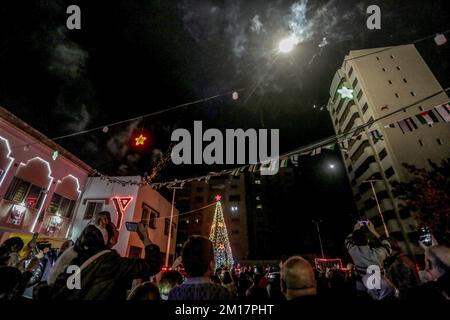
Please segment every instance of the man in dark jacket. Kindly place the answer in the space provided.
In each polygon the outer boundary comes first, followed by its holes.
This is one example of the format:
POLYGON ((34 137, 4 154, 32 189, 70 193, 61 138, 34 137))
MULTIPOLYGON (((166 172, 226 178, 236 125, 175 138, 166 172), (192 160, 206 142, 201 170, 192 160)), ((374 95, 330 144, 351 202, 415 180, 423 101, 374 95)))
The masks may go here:
POLYGON ((146 227, 140 223, 138 230, 138 234, 145 247, 145 259, 133 259, 121 257, 116 251, 108 249, 107 244, 109 240, 105 243, 102 233, 95 225, 88 225, 82 233, 74 246, 76 257, 72 260, 71 264, 80 267, 80 277, 81 289, 69 289, 67 285, 69 278, 74 274, 63 273, 58 277, 52 288, 52 293, 53 299, 72 300, 126 300, 126 291, 131 285, 133 279, 140 278, 147 278, 154 275, 159 272, 161 267, 160 254, 160 250, 158 246, 153 244, 148 237, 146 227))

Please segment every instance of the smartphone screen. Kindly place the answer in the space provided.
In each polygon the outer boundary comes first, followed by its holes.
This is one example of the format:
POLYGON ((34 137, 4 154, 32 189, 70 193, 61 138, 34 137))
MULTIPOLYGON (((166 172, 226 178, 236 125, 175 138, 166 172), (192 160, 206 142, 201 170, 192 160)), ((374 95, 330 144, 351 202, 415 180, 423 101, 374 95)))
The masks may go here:
POLYGON ((428 229, 429 228, 423 227, 419 229, 419 239, 423 244, 427 246, 431 246, 432 243, 431 234, 428 229))
POLYGON ((125 222, 126 228, 128 231, 133 232, 137 232, 138 230, 138 223, 134 222, 125 222))

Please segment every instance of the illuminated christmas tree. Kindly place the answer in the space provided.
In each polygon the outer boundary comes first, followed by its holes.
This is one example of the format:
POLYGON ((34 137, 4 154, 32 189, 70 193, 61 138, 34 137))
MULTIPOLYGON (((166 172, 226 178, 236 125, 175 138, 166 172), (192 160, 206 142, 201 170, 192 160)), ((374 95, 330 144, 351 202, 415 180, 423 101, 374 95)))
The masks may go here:
POLYGON ((221 196, 216 196, 216 204, 214 216, 209 237, 213 244, 215 259, 217 267, 226 266, 231 267, 234 263, 232 253, 227 231, 220 200, 221 200, 221 196))

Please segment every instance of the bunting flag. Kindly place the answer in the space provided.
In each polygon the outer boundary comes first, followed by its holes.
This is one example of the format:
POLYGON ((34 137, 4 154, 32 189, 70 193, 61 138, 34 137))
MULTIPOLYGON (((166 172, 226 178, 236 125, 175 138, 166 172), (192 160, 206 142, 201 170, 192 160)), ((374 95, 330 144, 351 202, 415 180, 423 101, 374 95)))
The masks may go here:
POLYGON ((234 169, 231 174, 234 176, 236 176, 240 174, 240 168, 236 168, 238 169, 234 169))
POLYGON ((384 128, 396 128, 395 123, 390 123, 392 124, 385 125, 384 128))
POLYGON ((417 125, 415 123, 412 118, 408 118, 397 122, 403 134, 408 133, 406 132, 411 132, 416 129, 418 129, 417 125))
POLYGON ((290 158, 292 164, 297 167, 298 165, 298 161, 299 155, 292 155, 290 158))
POLYGON ((319 148, 315 148, 311 153, 311 156, 315 156, 320 154, 321 152, 321 147, 317 147, 319 148))
POLYGON ((427 111, 417 114, 416 117, 419 121, 420 123, 424 125, 427 124, 431 124, 439 122, 438 118, 437 117, 433 112, 432 110, 428 111, 427 111))
POLYGON ((281 159, 280 166, 282 168, 284 168, 288 166, 289 160, 290 159, 283 159, 282 161, 281 159))
POLYGON ((334 150, 335 146, 334 142, 333 144, 328 145, 321 147, 324 149, 330 150, 334 150))
POLYGON ((372 137, 375 142, 379 140, 383 140, 383 136, 379 130, 377 129, 370 131, 370 133, 372 137))
POLYGON ((448 103, 446 104, 445 104, 435 107, 436 112, 440 115, 445 122, 450 122, 450 107, 448 103))
POLYGON ((251 164, 248 168, 248 172, 256 172, 254 170, 256 165, 255 164, 251 164))
POLYGON ((244 166, 240 168, 240 171, 241 173, 246 171, 247 167, 248 166, 244 166))

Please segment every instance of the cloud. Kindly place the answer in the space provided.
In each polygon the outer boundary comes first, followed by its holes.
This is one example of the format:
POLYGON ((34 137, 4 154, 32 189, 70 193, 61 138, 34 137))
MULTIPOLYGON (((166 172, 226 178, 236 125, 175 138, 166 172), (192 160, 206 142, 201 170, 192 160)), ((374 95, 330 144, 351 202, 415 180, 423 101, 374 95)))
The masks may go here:
POLYGON ((56 28, 52 35, 52 45, 48 48, 49 55, 48 70, 52 73, 66 80, 75 80, 84 75, 87 61, 89 57, 88 52, 84 50, 77 44, 66 39, 66 34, 67 30, 63 27, 56 28))
POLYGON ((81 131, 86 129, 88 124, 89 124, 91 117, 87 109, 86 105, 83 104, 80 109, 76 112, 66 113, 67 116, 71 118, 70 122, 67 124, 67 128, 73 131, 81 131))
POLYGON ((252 19, 251 21, 251 25, 250 30, 257 34, 258 34, 262 31, 264 31, 263 25, 260 20, 259 15, 255 15, 252 19))
POLYGON ((137 127, 139 123, 138 119, 137 121, 132 122, 128 125, 126 129, 115 134, 107 141, 107 147, 110 152, 115 156, 119 158, 124 158, 128 152, 130 148, 130 141, 132 134, 137 127))

